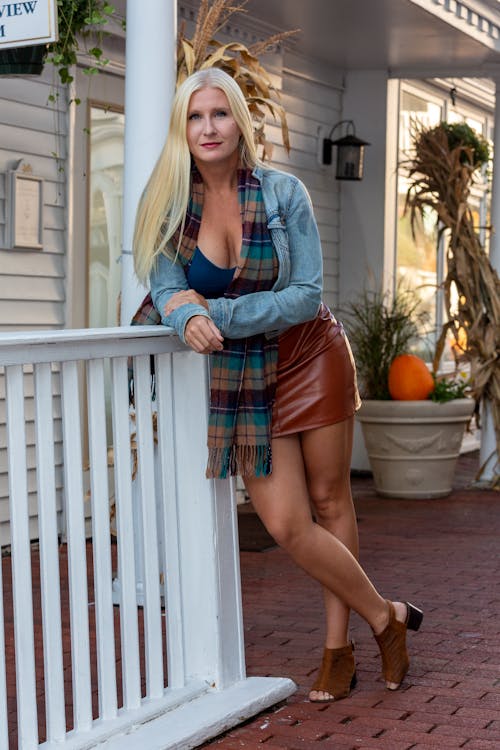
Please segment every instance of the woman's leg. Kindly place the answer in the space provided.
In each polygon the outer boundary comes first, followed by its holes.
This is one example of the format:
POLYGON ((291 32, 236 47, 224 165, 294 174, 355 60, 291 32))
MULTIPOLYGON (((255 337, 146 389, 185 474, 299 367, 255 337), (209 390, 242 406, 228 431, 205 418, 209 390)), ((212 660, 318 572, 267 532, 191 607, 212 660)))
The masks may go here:
MULTIPOLYGON (((350 480, 350 469, 353 429, 353 417, 342 422, 306 431, 300 436, 310 499, 317 522, 331 533, 346 546, 356 559, 358 558, 358 535, 356 517, 352 500, 350 480)), ((349 642, 349 619, 350 611, 343 601, 327 588, 323 587, 326 617, 325 649, 338 649, 346 646, 349 642)), ((331 699, 333 697, 323 691, 311 690, 309 697, 314 701, 331 699)))
POLYGON ((269 477, 245 476, 244 482, 255 509, 269 532, 281 547, 288 552, 297 564, 336 595, 347 607, 355 610, 369 623, 375 632, 379 632, 387 623, 388 611, 386 602, 378 593, 349 549, 332 534, 312 519, 308 486, 301 443, 298 434, 273 439, 273 471, 269 477))
MULTIPOLYGON (((270 534, 291 556, 297 564, 332 592, 349 609, 355 610, 371 627, 375 634, 383 633, 389 621, 389 609, 386 600, 380 596, 349 549, 329 531, 313 521, 311 514, 309 494, 301 442, 297 435, 273 439, 273 473, 266 477, 243 476, 246 488, 256 511, 270 534)), ((398 621, 404 622, 407 615, 406 605, 395 602, 395 611, 398 621)))

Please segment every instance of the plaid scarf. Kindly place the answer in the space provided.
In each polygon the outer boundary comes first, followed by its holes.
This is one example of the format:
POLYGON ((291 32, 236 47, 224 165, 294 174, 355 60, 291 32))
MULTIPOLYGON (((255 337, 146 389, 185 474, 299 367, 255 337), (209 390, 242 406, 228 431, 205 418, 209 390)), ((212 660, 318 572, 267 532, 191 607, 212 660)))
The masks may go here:
MULTIPOLYGON (((275 395, 278 352, 278 339, 266 339, 263 333, 241 339, 224 339, 224 350, 210 354, 210 408, 208 434, 209 454, 206 477, 225 478, 229 475, 267 475, 272 471, 271 454, 271 432, 272 410, 275 395)), ((232 281, 223 296, 234 299, 245 294, 271 289, 277 277, 278 263, 267 227, 267 220, 260 183, 249 170, 238 170, 238 196, 242 218, 243 234, 240 272, 232 281)), ((204 187, 198 171, 193 169, 191 197, 186 216, 183 234, 179 245, 179 231, 173 238, 173 247, 179 247, 179 256, 184 268, 189 263, 196 248, 202 212, 204 187)))

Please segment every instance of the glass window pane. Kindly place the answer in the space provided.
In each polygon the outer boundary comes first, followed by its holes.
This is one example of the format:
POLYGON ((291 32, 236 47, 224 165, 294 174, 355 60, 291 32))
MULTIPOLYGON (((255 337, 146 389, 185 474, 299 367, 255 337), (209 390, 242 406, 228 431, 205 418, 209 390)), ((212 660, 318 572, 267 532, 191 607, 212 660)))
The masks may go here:
POLYGON ((123 178, 124 146, 124 114, 103 107, 93 106, 91 110, 90 139, 90 198, 88 287, 89 291, 88 306, 88 325, 93 328, 120 325, 119 312, 121 277, 121 265, 118 261, 121 253, 122 226, 123 178))
MULTIPOLYGON (((438 279, 436 214, 430 210, 426 211, 423 217, 416 217, 412 228, 409 213, 405 213, 405 204, 408 182, 402 167, 398 176, 398 210, 396 272, 397 280, 405 288, 413 288, 422 301, 422 308, 427 311, 428 321, 422 334, 420 354, 428 359, 431 357, 434 344, 434 333, 437 323, 436 296, 438 279)), ((410 157, 412 148, 412 137, 416 127, 431 127, 438 124, 442 118, 442 108, 438 104, 410 91, 403 89, 401 95, 400 122, 399 134, 400 162, 403 163, 410 157)))

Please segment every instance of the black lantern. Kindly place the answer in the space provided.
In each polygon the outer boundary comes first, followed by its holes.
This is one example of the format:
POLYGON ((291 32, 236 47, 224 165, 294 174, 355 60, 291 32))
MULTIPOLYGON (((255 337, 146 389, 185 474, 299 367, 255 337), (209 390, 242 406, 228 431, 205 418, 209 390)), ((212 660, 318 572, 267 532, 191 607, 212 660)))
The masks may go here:
POLYGON ((352 120, 343 120, 333 126, 328 138, 323 139, 323 164, 327 165, 332 163, 332 146, 337 146, 336 179, 343 180, 361 180, 363 175, 364 146, 371 144, 363 140, 356 137, 355 132, 354 124, 352 120), (347 125, 347 134, 332 142, 331 137, 335 129, 345 124, 347 125), (348 132, 350 128, 353 132, 348 132))

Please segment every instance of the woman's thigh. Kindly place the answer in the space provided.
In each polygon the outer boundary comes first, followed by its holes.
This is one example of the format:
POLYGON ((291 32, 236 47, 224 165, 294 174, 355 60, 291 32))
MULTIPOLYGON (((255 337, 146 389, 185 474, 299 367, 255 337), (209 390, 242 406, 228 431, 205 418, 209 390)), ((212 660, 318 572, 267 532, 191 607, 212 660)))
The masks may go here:
POLYGON ((301 442, 298 434, 273 439, 272 444, 273 466, 272 472, 268 477, 243 476, 244 484, 256 511, 271 535, 280 543, 286 543, 289 536, 299 533, 312 522, 308 491, 301 442))
POLYGON ((352 417, 343 421, 323 427, 306 431, 301 434, 300 438, 306 478, 309 493, 311 500, 318 510, 332 502, 337 503, 350 502, 350 470, 354 419, 352 417))

